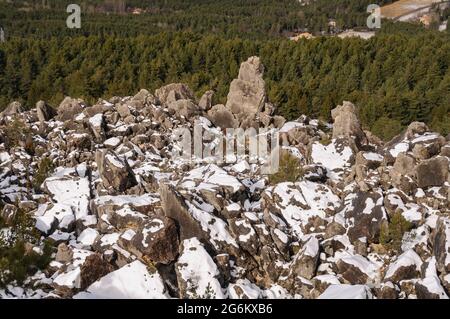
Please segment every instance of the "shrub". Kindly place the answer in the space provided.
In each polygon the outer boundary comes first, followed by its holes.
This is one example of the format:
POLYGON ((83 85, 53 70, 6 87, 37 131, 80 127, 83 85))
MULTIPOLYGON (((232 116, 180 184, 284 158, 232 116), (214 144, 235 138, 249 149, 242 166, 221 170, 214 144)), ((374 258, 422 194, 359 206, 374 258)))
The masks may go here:
POLYGON ((36 192, 39 192, 40 188, 40 187, 47 177, 54 171, 54 167, 53 163, 49 158, 45 157, 43 158, 42 158, 38 165, 38 168, 36 173, 33 178, 32 186, 36 192))
POLYGON ((404 218, 401 213, 397 212, 392 217, 388 224, 384 224, 381 228, 379 241, 382 245, 388 249, 396 251, 400 251, 404 234, 404 233, 409 231, 412 227, 411 223, 404 218))
POLYGON ((330 144, 331 144, 332 140, 331 139, 328 135, 324 136, 323 136, 320 141, 319 141, 322 145, 327 146, 330 144))
POLYGON ((52 247, 48 241, 41 243, 39 233, 34 227, 34 220, 29 214, 19 207, 15 214, 8 224, 0 217, 0 227, 3 231, 0 234, 0 287, 3 287, 12 282, 19 284, 23 283, 27 276, 31 275, 39 269, 43 269, 51 262, 52 247), (32 246, 43 244, 43 252, 40 254, 32 250, 32 246))
POLYGON ((288 152, 282 152, 279 163, 279 168, 278 172, 269 176, 269 183, 272 185, 277 184, 283 182, 294 182, 298 180, 303 174, 303 169, 302 171, 300 160, 296 157, 288 152))

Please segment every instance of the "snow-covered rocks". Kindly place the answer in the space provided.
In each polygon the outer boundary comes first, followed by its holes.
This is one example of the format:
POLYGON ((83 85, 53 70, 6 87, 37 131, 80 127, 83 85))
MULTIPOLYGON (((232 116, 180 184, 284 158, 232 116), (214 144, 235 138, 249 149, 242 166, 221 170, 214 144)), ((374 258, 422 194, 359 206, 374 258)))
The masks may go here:
POLYGON ((330 285, 317 299, 372 299, 372 294, 369 287, 364 285, 353 285, 342 284, 338 285, 330 285))
POLYGON ((436 225, 434 236, 434 254, 436 258, 437 264, 437 268, 440 272, 445 273, 450 273, 450 220, 444 217, 440 217, 436 225))
MULTIPOLYGON (((372 298, 445 298, 450 288, 450 277, 448 204, 450 193, 448 177, 448 142, 418 122, 385 146, 368 132, 361 134, 358 122, 344 123, 345 114, 357 115, 347 102, 336 115, 335 127, 304 116, 290 122, 271 116, 271 105, 267 102, 255 120, 237 116, 225 107, 211 106, 209 94, 200 108, 187 86, 175 83, 158 91, 157 98, 144 90, 134 97, 116 97, 89 107, 80 101, 67 99, 68 114, 45 118, 41 126, 32 110, 17 114, 31 130, 41 130, 32 137, 36 145, 36 154, 28 154, 23 144, 11 149, 0 143, 0 205, 5 204, 1 214, 9 226, 18 212, 30 214, 36 221, 35 227, 55 248, 51 263, 27 282, 25 287, 0 291, 0 296, 21 296, 95 298, 207 298, 372 298), (211 118, 208 111, 228 111, 230 126, 266 126, 272 134, 278 130, 283 150, 297 157, 302 171, 295 183, 284 181, 277 183, 262 173, 263 162, 254 163, 247 155, 234 162, 203 162, 198 158, 186 162, 172 155, 178 144, 172 140, 174 129, 183 128, 192 133, 196 121, 210 134, 220 132, 227 120, 220 112, 211 118), (400 216, 409 222, 406 233, 402 228, 395 238, 399 245, 391 245, 380 238, 381 230, 389 229, 400 216), (48 158, 57 169, 45 176, 42 186, 33 184, 42 157, 48 158)), ((208 145, 224 141, 220 139, 205 141, 208 145)), ((12 231, 8 226, 0 231, 4 235, 12 231)), ((41 251, 43 246, 33 245, 33 251, 41 251)))
POLYGON ((319 242, 314 236, 310 236, 310 237, 303 246, 301 250, 297 254, 294 258, 292 263, 290 266, 291 272, 291 276, 300 276, 304 278, 309 279, 313 278, 315 275, 318 263, 319 255, 319 242))
POLYGON ((180 291, 180 298, 209 298, 220 299, 224 297, 224 293, 218 279, 220 274, 216 264, 206 251, 203 246, 196 238, 192 238, 183 241, 181 245, 181 254, 176 265, 177 278, 180 291))
POLYGON ((326 168, 327 172, 327 175, 331 180, 336 181, 340 180, 345 172, 350 170, 350 168, 354 159, 354 151, 347 141, 342 139, 337 140, 333 139, 330 144, 326 145, 319 142, 314 142, 311 146, 311 150, 310 155, 312 163, 319 164, 326 168))
POLYGON ((337 252, 334 257, 337 261, 336 263, 338 272, 348 283, 353 284, 363 284, 374 283, 379 281, 379 271, 377 265, 372 262, 366 258, 360 255, 353 255, 346 252, 337 252))
POLYGON ((239 181, 236 177, 230 175, 225 171, 216 165, 214 164, 208 164, 208 165, 194 169, 190 171, 185 175, 181 181, 181 187, 186 189, 195 188, 198 192, 205 189, 217 192, 220 188, 229 194, 233 194, 244 189, 243 185, 239 181))
POLYGON ((316 231, 312 225, 315 219, 324 219, 334 214, 340 206, 340 199, 332 192, 330 188, 324 185, 308 181, 293 183, 281 183, 267 189, 263 195, 263 207, 267 208, 272 212, 277 212, 297 234, 299 237, 300 235, 316 231))
POLYGON ((417 278, 420 273, 422 261, 418 255, 412 250, 408 250, 402 254, 392 263, 391 263, 386 271, 384 278, 385 281, 390 281, 398 283, 399 281, 413 278, 417 278))
POLYGON ((416 283, 415 288, 417 295, 418 299, 449 299, 449 298, 444 289, 437 274, 436 267, 436 261, 434 257, 431 257, 425 265, 424 274, 422 279, 416 283))
POLYGON ((178 249, 179 245, 177 228, 175 223, 173 220, 166 217, 153 217, 138 226, 136 232, 130 230, 129 237, 123 238, 126 243, 123 245, 126 247, 137 256, 148 262, 167 264, 175 260, 178 254, 178 249))
POLYGON ((89 201, 91 197, 91 192, 89 179, 85 174, 85 168, 80 166, 76 169, 59 169, 50 177, 45 180, 42 187, 52 198, 58 205, 51 210, 47 212, 47 216, 56 214, 60 222, 62 217, 70 218, 71 214, 73 214, 76 220, 80 220, 84 221, 89 219, 89 201))
POLYGON ((383 206, 383 196, 381 190, 374 192, 362 192, 350 193, 344 200, 344 208, 338 215, 345 218, 345 226, 348 230, 347 233, 351 242, 354 242, 360 238, 364 237, 370 242, 378 240, 382 224, 387 221, 387 215, 383 206))
POLYGON ((129 188, 135 186, 137 183, 133 172, 129 166, 128 162, 122 159, 112 151, 104 151, 96 153, 96 159, 97 165, 99 169, 99 174, 106 189, 111 188, 113 192, 123 192, 129 188))
POLYGON ((157 272, 152 274, 148 271, 146 266, 143 263, 136 261, 112 272, 101 278, 88 287, 86 292, 81 292, 73 297, 76 299, 164 299, 168 297, 163 281, 159 274, 157 272))

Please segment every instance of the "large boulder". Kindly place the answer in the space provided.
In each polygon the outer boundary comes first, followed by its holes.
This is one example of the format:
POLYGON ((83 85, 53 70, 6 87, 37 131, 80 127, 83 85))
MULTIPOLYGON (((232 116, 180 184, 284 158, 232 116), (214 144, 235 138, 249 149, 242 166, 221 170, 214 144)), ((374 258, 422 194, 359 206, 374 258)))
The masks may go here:
POLYGON ((168 264, 176 259, 178 255, 179 244, 178 237, 177 227, 175 223, 172 219, 165 217, 156 217, 140 225, 138 230, 131 240, 132 250, 136 255, 142 258, 147 262, 168 264))
POLYGON ((348 253, 344 251, 345 252, 338 252, 334 255, 337 260, 336 267, 341 277, 351 284, 364 284, 377 281, 378 270, 376 265, 364 257, 359 255, 353 255, 348 253))
POLYGON ((434 254, 436 258, 437 264, 437 268, 440 272, 445 273, 450 273, 450 219, 442 217, 438 219, 435 230, 433 234, 433 240, 434 238, 433 246, 434 254))
POLYGON ((105 150, 103 151, 98 151, 96 154, 96 161, 103 184, 107 188, 111 188, 115 191, 120 192, 124 192, 129 188, 138 185, 134 174, 127 161, 122 159, 116 155, 113 151, 109 150, 105 150))
POLYGON ((241 64, 238 78, 233 80, 230 86, 230 90, 227 99, 226 107, 234 114, 239 115, 244 119, 253 118, 263 109, 266 101, 266 96, 265 83, 263 79, 264 67, 259 58, 254 56, 241 64))
POLYGON ((211 110, 213 100, 214 92, 214 91, 209 90, 203 94, 198 104, 200 109, 203 111, 208 111, 210 108, 211 110))
POLYGON ((199 113, 198 107, 191 100, 187 99, 180 99, 178 100, 169 102, 168 105, 169 110, 171 110, 179 117, 183 117, 187 119, 199 113))
POLYGON ((182 298, 221 299, 225 297, 218 279, 220 278, 220 273, 218 268, 211 257, 197 238, 193 238, 182 241, 181 250, 180 248, 181 254, 175 266, 180 296, 182 298))
POLYGON ((413 177, 416 164, 415 159, 411 156, 403 152, 398 154, 395 160, 392 170, 390 171, 390 175, 393 185, 401 190, 406 193, 411 193, 415 189, 416 185, 415 181, 413 177))
POLYGON ((194 100, 194 95, 190 88, 186 84, 180 83, 173 83, 160 88, 155 91, 155 95, 163 105, 167 105, 172 102, 179 100, 194 100))
POLYGON ((449 173, 449 160, 445 157, 436 157, 431 159, 423 161, 416 167, 415 172, 417 180, 418 186, 422 188, 433 186, 442 186, 447 180, 449 173))
POLYGON ((331 111, 332 118, 334 122, 333 129, 333 138, 346 137, 350 138, 354 138, 358 146, 362 145, 367 143, 367 139, 361 127, 357 114, 355 105, 348 101, 344 101, 342 105, 337 106, 336 108, 331 111))
POLYGON ((423 278, 415 283, 415 289, 418 299, 449 299, 441 283, 436 270, 436 260, 433 256, 429 261, 425 262, 422 266, 423 278))
POLYGON ((143 108, 148 104, 156 104, 156 97, 147 90, 145 89, 141 89, 131 100, 129 103, 134 107, 139 110, 143 108))
POLYGON ((383 205, 383 196, 381 192, 363 192, 359 192, 350 194, 345 198, 345 207, 343 211, 348 227, 348 237, 352 243, 363 237, 367 239, 369 243, 377 241, 379 236, 382 225, 387 222, 387 215, 383 205))
POLYGON ((405 137, 409 139, 411 139, 418 135, 423 135, 424 133, 429 131, 429 130, 428 126, 424 123, 415 121, 415 122, 410 123, 408 127, 405 132, 405 137))
POLYGON ((386 281, 390 281, 396 283, 400 282, 400 281, 409 279, 416 278, 420 275, 421 265, 422 267, 422 262, 419 256, 414 250, 410 249, 402 254, 393 262, 389 266, 386 271, 384 279, 386 281))
POLYGON ((70 97, 66 97, 60 104, 57 110, 57 119, 61 121, 64 121, 71 120, 77 115, 82 112, 86 106, 85 102, 81 99, 75 99, 70 97))
POLYGON ((238 126, 238 123, 232 112, 222 104, 219 104, 214 106, 209 110, 207 114, 208 118, 216 127, 225 128, 234 128, 238 126))
POLYGON ((171 218, 175 220, 179 228, 180 240, 188 239, 193 237, 204 238, 203 232, 199 224, 195 218, 190 214, 189 209, 186 204, 182 196, 170 185, 165 184, 161 183, 159 188, 159 192, 161 199, 161 204, 163 209, 166 216, 171 218))
POLYGON ((55 116, 56 115, 56 111, 53 108, 43 101, 38 101, 36 104, 37 115, 40 122, 42 123, 49 120, 55 116))
POLYGON ((21 113, 24 111, 21 103, 16 101, 15 101, 11 103, 5 108, 5 110, 0 113, 0 117, 11 116, 13 116, 21 113))

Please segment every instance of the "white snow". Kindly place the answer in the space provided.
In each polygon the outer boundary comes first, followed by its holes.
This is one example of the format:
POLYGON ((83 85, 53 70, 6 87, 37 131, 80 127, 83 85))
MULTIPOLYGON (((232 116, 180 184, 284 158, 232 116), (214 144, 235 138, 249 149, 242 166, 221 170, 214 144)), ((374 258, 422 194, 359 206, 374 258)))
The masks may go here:
POLYGON ((325 275, 320 275, 313 278, 316 280, 317 280, 321 282, 327 283, 331 285, 339 285, 340 283, 340 282, 336 276, 331 274, 323 274, 325 275))
POLYGON ((372 299, 372 295, 368 286, 364 285, 356 285, 341 284, 337 285, 330 285, 317 299, 372 299))
POLYGON ((283 126, 279 131, 279 133, 286 133, 293 129, 297 128, 298 127, 302 127, 306 126, 302 123, 298 122, 288 122, 283 125, 283 126))
POLYGON ((214 164, 208 164, 208 165, 199 167, 192 170, 183 178, 181 186, 188 188, 192 187, 190 183, 183 185, 183 184, 190 181, 197 181, 202 182, 196 188, 197 190, 204 189, 213 189, 217 186, 221 186, 226 187, 231 189, 233 193, 241 189, 243 186, 236 177, 230 175, 224 170, 214 164))
POLYGON ((107 146, 113 147, 113 148, 118 146, 121 142, 122 141, 118 138, 116 137, 112 137, 104 141, 104 145, 107 146))
POLYGON ((323 145, 319 142, 315 142, 312 146, 311 157, 314 163, 323 165, 327 170, 327 176, 333 180, 340 180, 339 174, 333 171, 342 170, 350 166, 350 159, 353 154, 351 147, 345 146, 341 153, 336 148, 336 141, 333 139, 329 145, 323 145))
POLYGON ((82 292, 74 296, 75 299, 164 299, 169 298, 164 287, 163 281, 159 273, 150 274, 144 264, 139 261, 134 261, 113 272, 112 272, 95 282, 87 288, 86 292, 82 292))
POLYGON ((434 133, 430 133, 428 132, 424 134, 418 137, 417 137, 410 142, 413 144, 415 144, 421 142, 425 142, 433 140, 438 138, 439 135, 434 133))
POLYGON ((77 241, 86 246, 90 246, 94 243, 95 239, 99 236, 99 234, 97 230, 92 228, 87 228, 81 232, 77 239, 77 241))
POLYGON ((50 177, 45 180, 44 185, 53 196, 53 198, 57 203, 71 206, 75 214, 75 219, 81 219, 89 214, 88 208, 90 196, 90 189, 89 180, 86 178, 54 177, 50 177))
POLYGON ((384 160, 383 156, 377 153, 371 152, 365 152, 364 154, 363 152, 363 157, 368 160, 373 161, 380 162, 384 160))
POLYGON ((415 266, 416 270, 419 271, 422 264, 422 262, 420 258, 414 250, 410 249, 399 256, 395 261, 390 264, 386 272, 385 277, 386 280, 392 277, 399 268, 402 267, 415 266))
POLYGON ((303 254, 312 257, 316 257, 319 252, 319 243, 316 237, 314 236, 310 236, 309 240, 307 241, 303 247, 302 252, 303 254))
POLYGON ((289 243, 288 242, 288 237, 285 233, 278 229, 274 229, 274 234, 285 244, 289 243))
POLYGON ((158 198, 151 194, 145 194, 140 196, 134 195, 124 195, 112 196, 108 195, 104 196, 100 196, 94 199, 94 203, 98 206, 107 205, 122 206, 128 204, 134 207, 140 207, 154 204, 159 202, 159 198, 158 198))
POLYGON ((101 127, 101 126, 103 123, 103 114, 100 113, 95 115, 89 119, 89 122, 94 128, 101 127))
POLYGON ((247 162, 246 160, 243 160, 238 163, 237 163, 231 167, 235 172, 242 173, 250 170, 250 166, 247 162))
POLYGON ((106 246, 115 244, 118 240, 120 236, 120 234, 118 233, 114 233, 110 234, 107 234, 102 236, 100 240, 101 244, 101 246, 106 246))
POLYGON ((409 149, 409 143, 407 142, 401 142, 397 144, 393 148, 389 150, 390 154, 395 158, 401 153, 403 152, 407 152, 409 149))
POLYGON ((205 296, 209 290, 211 298, 221 299, 225 297, 219 282, 216 278, 219 274, 219 271, 216 265, 197 238, 192 238, 183 241, 183 250, 176 265, 177 271, 187 286, 186 292, 187 296, 201 298, 205 296))
POLYGON ((80 286, 80 282, 81 278, 80 276, 81 272, 80 267, 76 267, 76 268, 67 272, 61 274, 56 277, 53 282, 59 286, 64 286, 70 288, 79 288, 80 286))

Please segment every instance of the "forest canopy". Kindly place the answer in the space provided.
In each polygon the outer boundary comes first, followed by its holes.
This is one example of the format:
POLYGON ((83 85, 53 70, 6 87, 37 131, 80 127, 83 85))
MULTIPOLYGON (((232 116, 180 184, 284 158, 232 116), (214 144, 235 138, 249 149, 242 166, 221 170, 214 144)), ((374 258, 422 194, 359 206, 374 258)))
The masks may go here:
MULTIPOLYGON (((358 105, 361 119, 366 128, 387 139, 413 120, 424 121, 443 134, 450 133, 450 33, 432 31, 413 24, 383 22, 383 28, 371 40, 345 39, 329 36, 296 42, 288 40, 282 33, 307 25, 316 25, 318 30, 325 28, 330 17, 342 17, 341 25, 356 26, 365 21, 367 14, 364 10, 369 0, 348 1, 319 0, 308 6, 302 6, 296 1, 251 0, 247 1, 227 0, 219 2, 211 0, 157 0, 145 7, 146 1, 126 1, 126 6, 142 6, 150 11, 138 17, 128 14, 98 14, 96 4, 105 1, 82 1, 83 6, 94 5, 94 13, 84 15, 81 30, 71 30, 65 27, 64 1, 46 1, 48 7, 18 12, 21 2, 16 2, 14 6, 0 0, 0 7, 9 9, 0 11, 0 23, 6 30, 8 40, 0 44, 0 110, 13 100, 18 100, 32 108, 39 99, 57 106, 65 96, 82 97, 93 104, 98 98, 108 98, 114 95, 132 95, 142 88, 153 90, 167 83, 185 82, 199 95, 210 89, 216 90, 215 102, 224 104, 230 83, 237 75, 240 63, 253 55, 260 56, 266 68, 265 78, 270 100, 278 106, 278 113, 291 120, 304 114, 329 120, 330 110, 346 99, 358 105)), ((37 6, 43 1, 26 1, 37 6)))

